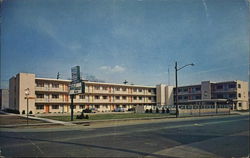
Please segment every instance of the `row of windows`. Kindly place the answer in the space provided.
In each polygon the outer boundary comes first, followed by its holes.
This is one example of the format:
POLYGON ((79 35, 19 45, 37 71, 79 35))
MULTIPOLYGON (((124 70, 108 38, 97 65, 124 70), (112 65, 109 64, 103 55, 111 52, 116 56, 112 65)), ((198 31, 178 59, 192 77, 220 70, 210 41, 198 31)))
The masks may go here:
MULTIPOLYGON (((94 89, 97 90, 108 90, 108 87, 96 86, 94 86, 94 89)), ((116 90, 114 91, 127 91, 127 88, 117 87, 113 88, 116 90)), ((133 92, 142 92, 143 90, 144 89, 137 88, 133 88, 133 92)), ((154 90, 148 89, 148 91, 150 94, 153 90, 154 93, 154 90)))
MULTIPOLYGON (((36 105, 36 109, 39 110, 43 110, 44 109, 44 105, 36 105)), ((51 109, 59 109, 59 105, 53 105, 52 104, 51 109)), ((85 109, 86 108, 90 106, 81 105, 79 105, 79 109, 85 109)), ((94 105, 90 107, 94 108, 100 108, 100 105, 94 105)), ((102 105, 103 107, 108 108, 108 105, 102 105)), ((76 109, 76 105, 75 106, 74 104, 73 109, 76 109)), ((125 108, 127 106, 125 105, 121 105, 125 108)), ((117 107, 120 105, 116 105, 117 107)))
MULTIPOLYGON (((44 109, 44 105, 36 105, 36 109, 40 110, 44 109)), ((59 109, 59 105, 52 105, 52 107, 50 108, 55 109, 59 109)))
MULTIPOLYGON (((115 99, 121 99, 126 100, 127 98, 127 96, 115 96, 115 99)), ((52 98, 54 99, 58 99, 59 98, 59 94, 52 94, 52 98)), ((39 98, 44 98, 44 94, 36 94, 36 97, 39 98)), ((132 98, 135 100, 137 100, 137 98, 140 100, 142 100, 142 98, 140 95, 139 97, 135 96, 132 98)), ((83 95, 79 95, 79 99, 85 99, 85 96, 83 95)), ((108 99, 108 96, 103 96, 102 95, 102 99, 108 99)), ((95 96, 95 99, 100 99, 101 97, 101 96, 95 96)), ((74 99, 76 99, 76 95, 74 95, 74 99)), ((149 100, 151 100, 151 97, 148 97, 149 100)))
MULTIPOLYGON (((197 105, 192 105, 194 106, 186 105, 179 105, 179 108, 182 109, 215 109, 216 107, 215 105, 199 105, 201 106, 197 105)), ((229 105, 218 105, 217 104, 217 108, 229 108, 229 105)))
MULTIPOLYGON (((229 87, 229 89, 233 88, 237 88, 236 87, 236 84, 230 83, 232 84, 219 84, 215 86, 217 88, 215 89, 222 90, 222 89, 227 90, 229 87)), ((241 89, 241 84, 240 84, 237 85, 239 89, 240 87, 241 89)))
MULTIPOLYGON (((115 96, 115 99, 120 100, 121 99, 126 100, 127 98, 127 96, 115 96)), ((134 95, 133 100, 138 100, 136 99, 141 100, 144 98, 140 96, 139 97, 135 96, 134 95)), ((102 99, 108 99, 108 97, 106 96, 102 96, 102 99)), ((95 99, 100 99, 100 96, 95 96, 95 99)), ((153 98, 149 97, 147 98, 150 100, 153 98)))
POLYGON ((198 92, 202 90, 201 89, 200 87, 195 87, 187 88, 189 87, 185 87, 183 88, 178 88, 178 92, 189 92, 189 93, 193 92, 197 92, 198 90, 198 92))
MULTIPOLYGON (((46 85, 42 82, 37 82, 36 85, 38 87, 44 87, 46 85)), ((61 84, 57 83, 52 83, 51 86, 53 88, 59 88, 59 85, 61 84)))
MULTIPOLYGON (((192 96, 184 96, 178 95, 178 100, 196 100, 201 99, 201 96, 200 95, 192 96)), ((174 96, 174 100, 175 98, 177 96, 174 96)))
MULTIPOLYGON (((59 94, 53 94, 50 96, 54 99, 58 99, 59 98, 59 94)), ((36 94, 36 98, 44 98, 44 94, 36 94)))

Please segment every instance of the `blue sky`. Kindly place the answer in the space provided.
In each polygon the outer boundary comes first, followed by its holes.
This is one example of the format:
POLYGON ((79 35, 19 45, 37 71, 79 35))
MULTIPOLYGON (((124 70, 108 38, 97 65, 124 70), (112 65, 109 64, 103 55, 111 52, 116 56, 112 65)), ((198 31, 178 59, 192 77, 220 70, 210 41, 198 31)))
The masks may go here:
POLYGON ((162 83, 168 83, 168 67, 170 71, 170 84, 174 85, 174 62, 177 61, 180 66, 194 62, 195 66, 186 68, 179 71, 179 85, 196 84, 203 80, 219 81, 226 80, 243 80, 248 81, 249 55, 249 12, 246 0, 122 0, 9 0, 4 0, 2 5, 1 44, 1 88, 8 88, 8 79, 19 72, 35 73, 39 77, 55 77, 58 71, 64 79, 70 78, 71 66, 80 65, 83 78, 87 75, 92 75, 101 80, 108 82, 122 83, 126 79, 129 83, 151 85, 162 83))

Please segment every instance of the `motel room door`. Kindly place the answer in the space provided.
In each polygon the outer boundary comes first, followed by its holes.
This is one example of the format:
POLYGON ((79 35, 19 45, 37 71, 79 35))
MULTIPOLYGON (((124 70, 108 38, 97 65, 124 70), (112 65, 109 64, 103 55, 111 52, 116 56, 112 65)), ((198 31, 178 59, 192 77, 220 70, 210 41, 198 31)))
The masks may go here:
POLYGON ((49 113, 49 105, 45 105, 45 112, 48 113, 49 113))

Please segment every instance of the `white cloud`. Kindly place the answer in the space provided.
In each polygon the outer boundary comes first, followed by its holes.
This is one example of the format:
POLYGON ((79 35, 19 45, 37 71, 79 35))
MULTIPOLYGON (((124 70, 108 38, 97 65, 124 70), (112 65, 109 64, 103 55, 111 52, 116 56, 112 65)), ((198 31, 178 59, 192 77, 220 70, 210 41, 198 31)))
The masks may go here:
POLYGON ((107 66, 102 66, 98 69, 106 71, 107 72, 121 72, 125 71, 125 68, 121 66, 117 65, 113 66, 115 67, 107 66))

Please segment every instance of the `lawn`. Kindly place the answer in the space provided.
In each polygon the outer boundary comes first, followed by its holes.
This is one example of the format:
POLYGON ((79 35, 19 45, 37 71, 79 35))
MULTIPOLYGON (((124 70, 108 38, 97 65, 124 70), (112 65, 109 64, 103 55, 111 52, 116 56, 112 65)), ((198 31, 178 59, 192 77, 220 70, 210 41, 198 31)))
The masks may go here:
MULTIPOLYGON (((144 114, 128 113, 123 113, 121 114, 89 114, 84 114, 85 116, 88 115, 89 117, 88 121, 89 120, 101 120, 118 119, 135 118, 142 118, 159 117, 164 117, 171 116, 168 114, 160 114, 162 113, 156 114, 144 114)), ((44 118, 52 119, 56 120, 65 121, 70 121, 70 116, 44 116, 44 118)), ((74 121, 84 121, 88 119, 76 119, 76 115, 74 115, 74 121)), ((42 115, 41 117, 43 117, 42 115)))

